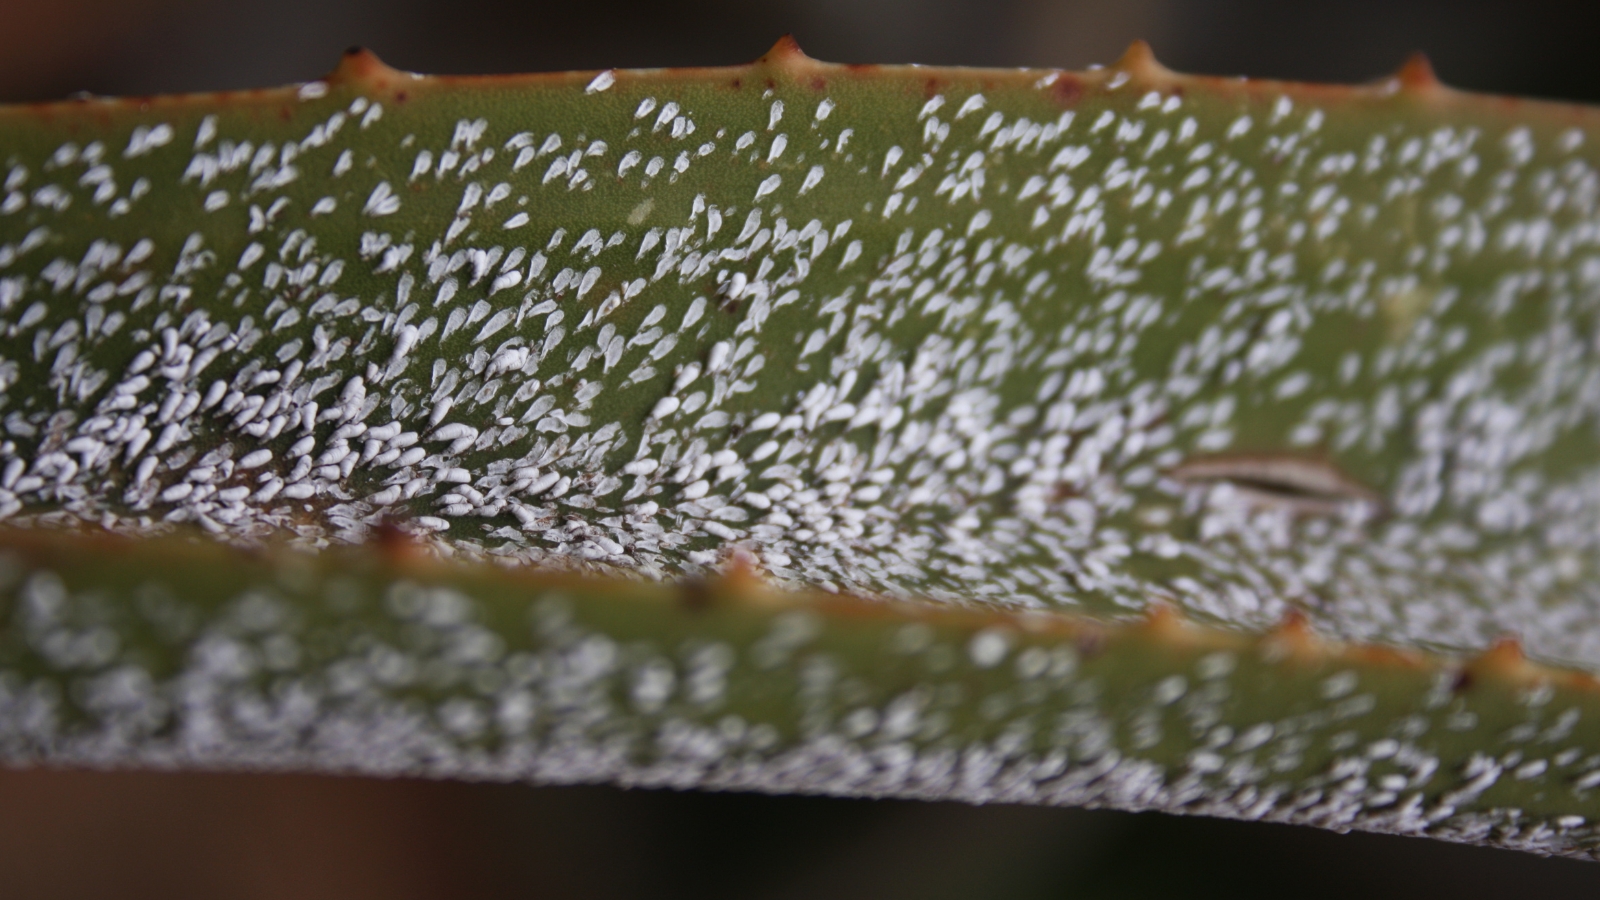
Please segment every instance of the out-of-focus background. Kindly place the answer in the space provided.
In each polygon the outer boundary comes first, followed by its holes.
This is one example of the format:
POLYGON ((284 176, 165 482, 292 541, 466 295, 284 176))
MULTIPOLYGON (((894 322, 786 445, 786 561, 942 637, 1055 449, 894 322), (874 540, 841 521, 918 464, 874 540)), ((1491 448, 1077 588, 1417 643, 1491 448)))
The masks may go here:
POLYGON ((1600 97, 1600 70, 1594 50, 1600 3, 1527 0, 1363 0, 1304 2, 1277 0, 611 0, 585 3, 550 0, 0 0, 0 101, 55 98, 80 90, 111 94, 254 87, 313 78, 330 69, 340 51, 353 43, 370 47, 393 66, 414 71, 461 74, 589 68, 741 63, 755 58, 783 33, 793 32, 811 56, 832 61, 1080 68, 1113 61, 1133 38, 1149 39, 1165 64, 1184 71, 1314 80, 1360 81, 1392 71, 1411 50, 1426 50, 1446 82, 1475 89, 1580 99, 1600 97))
MULTIPOLYGON (((1151 815, 919 803, 305 777, 0 770, 0 897, 35 898, 461 898, 826 898, 1569 897, 1600 895, 1600 866, 1407 839, 1151 815)), ((1426 50, 1444 81, 1463 88, 1581 100, 1600 100, 1600 4, 1399 0, 1299 3, 1276 0, 695 0, 246 0, 0 0, 0 102, 60 98, 72 93, 139 94, 264 86, 316 78, 351 44, 366 45, 397 68, 436 73, 485 73, 576 68, 732 64, 752 60, 787 31, 814 57, 835 61, 1069 67, 1112 62, 1134 37, 1150 40, 1162 61, 1176 70, 1325 81, 1362 81, 1391 72, 1411 50, 1426 50)))

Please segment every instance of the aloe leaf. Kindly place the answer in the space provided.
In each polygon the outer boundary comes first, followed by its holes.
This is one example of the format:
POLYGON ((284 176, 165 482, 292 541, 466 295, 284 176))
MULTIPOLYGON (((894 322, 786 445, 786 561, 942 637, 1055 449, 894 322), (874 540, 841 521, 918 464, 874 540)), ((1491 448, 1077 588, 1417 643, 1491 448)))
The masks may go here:
POLYGON ((1394 78, 1356 88, 1197 78, 1164 71, 1139 44, 1115 67, 1086 73, 838 66, 808 60, 787 40, 749 67, 475 78, 420 78, 352 52, 329 79, 273 91, 0 108, 0 486, 6 626, 0 637, 0 754, 10 761, 311 769, 1105 805, 1389 831, 1584 857, 1596 852, 1600 745, 1596 572, 1600 479, 1595 110, 1451 92, 1415 61, 1394 78))

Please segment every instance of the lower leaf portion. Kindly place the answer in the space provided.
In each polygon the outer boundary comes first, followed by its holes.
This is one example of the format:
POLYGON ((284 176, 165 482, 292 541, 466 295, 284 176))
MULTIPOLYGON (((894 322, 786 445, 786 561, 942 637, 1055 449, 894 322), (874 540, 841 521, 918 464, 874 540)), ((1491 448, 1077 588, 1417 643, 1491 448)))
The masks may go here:
POLYGON ((1053 614, 984 612, 774 591, 736 561, 719 581, 670 585, 441 562, 400 539, 314 556, 278 549, 252 552, 172 538, 137 544, 110 537, 15 531, 0 535, 0 754, 7 763, 297 770, 947 799, 1152 809, 1419 835, 1586 858, 1599 851, 1600 691, 1588 676, 1531 666, 1507 643, 1470 662, 1320 641, 1296 621, 1262 637, 1196 627, 1163 612, 1133 626, 1053 614))

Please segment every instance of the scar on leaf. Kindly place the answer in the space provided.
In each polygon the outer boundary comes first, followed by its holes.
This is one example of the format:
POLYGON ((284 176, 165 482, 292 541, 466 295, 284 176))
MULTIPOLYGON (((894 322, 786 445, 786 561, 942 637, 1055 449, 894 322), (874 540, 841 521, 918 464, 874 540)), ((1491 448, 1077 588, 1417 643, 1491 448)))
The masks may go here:
POLYGON ((1365 507, 1368 519, 1387 514, 1387 503, 1380 494, 1349 476, 1330 462, 1310 457, 1285 454, 1220 454, 1190 458, 1169 471, 1169 475, 1180 482, 1197 485, 1224 482, 1232 487, 1232 500, 1251 507, 1286 510, 1295 516, 1334 516, 1344 514, 1354 503, 1365 507))

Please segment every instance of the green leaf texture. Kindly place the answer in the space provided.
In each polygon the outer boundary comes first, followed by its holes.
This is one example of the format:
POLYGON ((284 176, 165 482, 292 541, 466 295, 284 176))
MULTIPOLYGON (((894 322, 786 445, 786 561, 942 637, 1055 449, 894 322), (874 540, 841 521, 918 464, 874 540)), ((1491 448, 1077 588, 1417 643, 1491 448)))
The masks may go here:
POLYGON ((354 52, 329 79, 268 92, 0 107, 0 513, 8 517, 0 659, 0 753, 14 761, 279 767, 1114 805, 1404 832, 1580 856, 1600 850, 1600 688, 1586 673, 1600 666, 1600 176, 1596 110, 1453 93, 1417 64, 1365 88, 1325 87, 1174 76, 1137 45, 1117 67, 1085 73, 837 66, 811 61, 786 41, 750 67, 473 78, 413 77, 354 52))

